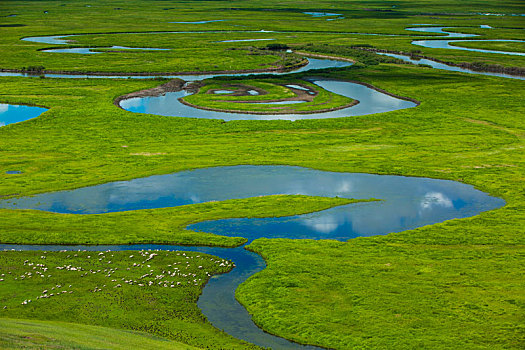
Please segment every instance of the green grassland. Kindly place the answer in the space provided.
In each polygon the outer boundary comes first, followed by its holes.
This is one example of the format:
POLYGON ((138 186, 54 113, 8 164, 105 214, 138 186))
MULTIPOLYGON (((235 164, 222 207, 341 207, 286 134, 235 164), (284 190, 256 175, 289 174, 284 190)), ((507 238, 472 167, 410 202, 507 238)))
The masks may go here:
MULTIPOLYGON (((284 43, 324 43, 342 45, 370 44, 383 49, 411 51, 416 48, 410 44, 412 39, 421 38, 421 33, 409 32, 404 29, 415 23, 441 24, 461 28, 451 29, 481 35, 479 39, 524 39, 523 22, 519 16, 479 16, 476 12, 489 12, 493 5, 488 1, 452 5, 453 11, 441 12, 448 5, 434 1, 422 1, 398 4, 390 2, 326 3, 324 10, 342 14, 344 18, 332 21, 307 15, 302 12, 323 10, 323 3, 311 1, 291 4, 269 4, 261 1, 237 2, 227 5, 217 2, 172 3, 168 5, 162 2, 98 2, 94 5, 84 1, 52 2, 39 2, 38 6, 25 2, 6 1, 0 8, 0 14, 18 16, 2 18, 4 25, 25 25, 20 27, 2 27, 0 68, 20 68, 34 66, 42 66, 49 70, 147 72, 208 71, 268 68, 279 62, 279 56, 250 54, 249 50, 230 50, 262 45, 256 42, 219 43, 218 41, 232 39, 273 38, 284 43), (73 46, 120 46, 169 48, 169 51, 130 51, 88 55, 40 52, 36 50, 52 47, 63 47, 68 45, 53 45, 22 41, 21 38, 32 35, 77 34, 101 33, 94 35, 76 36, 69 38, 73 46), (176 21, 186 22, 218 19, 225 21, 200 24, 170 23, 176 21), (369 36, 356 33, 396 34, 400 37, 369 36), (261 31, 285 31, 287 33, 243 33, 238 31, 261 31), (490 24, 494 29, 479 29, 480 24, 490 24), (167 31, 182 32, 178 34, 146 33, 167 31), (145 34, 124 34, 127 32, 140 32, 145 34)), ((470 52, 452 53, 448 50, 421 49, 425 54, 456 62, 478 62, 525 67, 524 58, 504 57, 470 52)), ((497 7, 501 13, 520 13, 517 0, 497 7)))
POLYGON ((183 101, 199 108, 206 108, 214 110, 238 112, 261 113, 312 113, 314 112, 342 108, 351 104, 354 100, 328 91, 316 85, 303 80, 278 79, 253 80, 239 80, 234 82, 226 83, 223 81, 206 80, 202 82, 206 85, 199 89, 198 93, 184 97, 183 101), (270 106, 263 103, 253 103, 259 101, 280 100, 284 100, 296 97, 295 93, 285 86, 287 84, 298 84, 308 88, 317 93, 312 102, 304 102, 287 105, 270 106), (226 94, 218 94, 208 93, 212 89, 227 89, 231 83, 243 84, 244 86, 257 88, 267 92, 267 94, 240 96, 233 96, 226 94))
POLYGON ((1 329, 0 334, 0 348, 5 349, 17 349, 21 348, 28 349, 87 349, 146 349, 164 349, 187 350, 199 349, 183 343, 171 341, 143 332, 129 331, 112 328, 54 321, 21 320, 17 319, 0 318, 1 329))
MULTIPOLYGON (((146 332, 200 348, 211 347, 246 348, 250 346, 227 335, 211 326, 196 306, 196 301, 204 285, 211 275, 228 272, 234 266, 231 262, 205 254, 197 253, 137 251, 93 252, 84 251, 80 252, 3 252, 0 257, 0 301, 2 318, 36 319, 46 321, 61 321, 146 332)), ((42 331, 46 337, 53 336, 46 331, 42 331)), ((93 347, 92 340, 83 340, 93 347)), ((131 340, 140 338, 132 333, 131 340)), ((121 342, 125 333, 119 332, 121 342)))
MULTIPOLYGON (((516 347, 517 308, 523 305, 522 283, 517 276, 515 261, 521 260, 523 249, 523 144, 524 126, 521 116, 525 109, 521 95, 522 81, 444 72, 404 65, 381 64, 367 68, 350 68, 332 74, 337 77, 367 82, 391 92, 423 101, 418 108, 368 116, 324 120, 278 121, 219 121, 134 114, 120 110, 110 103, 115 97, 124 93, 158 85, 158 81, 109 81, 7 78, 1 79, 9 94, 2 96, 2 102, 46 104, 51 109, 39 118, 0 129, 3 167, 23 170, 24 174, 14 176, 2 175, 2 195, 28 194, 208 166, 243 164, 290 164, 335 171, 349 171, 443 178, 463 181, 507 200, 506 207, 469 219, 465 219, 401 234, 337 244, 360 253, 334 255, 323 264, 310 263, 310 272, 300 277, 294 273, 308 258, 288 259, 289 268, 278 265, 277 271, 263 246, 257 249, 269 260, 270 268, 249 282, 250 291, 245 287, 237 294, 264 328, 281 335, 330 347, 352 347, 344 344, 361 344, 362 339, 352 334, 337 343, 330 334, 339 334, 338 325, 327 323, 326 328, 313 327, 301 317, 304 304, 293 292, 273 299, 268 287, 275 283, 275 273, 298 280, 311 278, 321 271, 350 263, 354 259, 373 259, 399 265, 413 255, 415 264, 438 265, 442 282, 424 294, 428 307, 414 307, 414 312, 425 322, 400 325, 375 318, 375 307, 361 311, 376 321, 362 324, 364 336, 376 332, 365 325, 387 332, 435 329, 444 322, 433 313, 436 307, 447 308, 439 301, 446 283, 456 283, 458 289, 467 288, 479 279, 488 281, 494 276, 489 268, 501 258, 473 259, 470 269, 478 269, 476 275, 467 275, 458 281, 451 277, 463 260, 482 248, 491 252, 505 251, 505 263, 498 263, 497 271, 510 288, 482 285, 483 295, 474 306, 486 311, 471 322, 469 313, 457 313, 446 327, 465 327, 474 334, 483 332, 501 346, 516 347), (491 307, 512 302, 509 315, 504 311, 506 328, 494 327, 491 307), (270 315, 251 305, 258 302, 275 303, 289 312, 270 315), (284 329, 291 319, 294 323, 294 336, 284 329), (452 247, 462 252, 454 255, 440 254, 452 247), (485 300, 492 300, 489 307, 483 307, 485 300), (147 153, 160 156, 134 156, 147 153)), ((421 344, 429 346, 438 342, 452 343, 464 335, 457 332, 434 332, 421 344)), ((405 309, 403 300, 412 299, 412 293, 400 286, 395 298, 390 300, 399 314, 405 309)), ((408 277, 417 276, 415 270, 403 270, 391 277, 390 285, 401 284, 408 277)), ((158 223, 169 224, 171 209, 152 210, 158 223)), ((349 271, 329 273, 333 285, 345 285, 349 271)), ((314 295, 326 289, 324 285, 299 284, 301 290, 314 295)), ((320 300, 315 306, 320 317, 333 314, 333 308, 320 300)), ((457 303, 472 303, 472 297, 459 292, 454 295, 457 303)), ((33 214, 39 223, 47 214, 36 212, 23 212, 27 223, 33 214)), ((7 223, 20 216, 22 212, 4 211, 3 216, 7 223)), ((288 242, 274 259, 286 259, 287 247, 304 243, 288 242)), ((368 283, 369 275, 357 274, 350 279, 356 283, 368 283)), ((420 344, 415 335, 402 338, 406 344, 420 344)), ((231 217, 241 216, 243 205, 228 212, 231 217)), ((325 250, 326 242, 310 242, 315 249, 325 250)), ((375 286, 379 296, 389 295, 389 290, 375 286)), ((473 335, 472 342, 480 342, 480 336, 473 335)), ((431 275, 427 282, 439 281, 431 275)), ((363 343, 381 346, 389 342, 379 343, 363 343)))
MULTIPOLYGON (((436 349, 473 349, 498 348, 519 349, 524 343, 523 310, 523 272, 521 266, 523 244, 475 244, 477 234, 486 235, 494 234, 495 225, 486 226, 479 220, 469 222, 468 233, 461 224, 438 225, 438 229, 424 229, 369 239, 356 239, 349 242, 259 239, 248 247, 264 256, 269 267, 238 288, 237 296, 254 316, 254 320, 267 331, 298 341, 338 349, 386 349, 390 348, 409 349, 415 348, 436 349), (451 243, 457 241, 458 231, 464 243, 451 243)), ((500 235, 496 238, 508 239, 506 234, 500 235)))
MULTIPOLYGON (((249 246, 265 258, 269 267, 245 282, 236 295, 264 330, 293 340, 339 349, 366 348, 492 348, 519 349, 524 347, 525 287, 522 270, 525 248, 524 150, 525 124, 524 81, 439 71, 428 68, 396 64, 348 49, 352 45, 364 44, 390 50, 422 50, 422 54, 454 62, 478 62, 524 67, 524 57, 419 48, 409 42, 423 37, 403 29, 417 22, 456 26, 455 30, 482 35, 481 39, 523 39, 523 16, 479 16, 475 12, 522 13, 522 2, 458 1, 285 1, 281 2, 243 1, 185 2, 111 1, 88 3, 84 1, 50 2, 3 1, 0 12, 3 24, 25 24, 21 27, 0 27, 0 68, 36 66, 60 70, 143 72, 252 69, 270 67, 282 58, 253 50, 269 42, 214 43, 219 40, 264 37, 305 50, 354 58, 367 63, 318 75, 368 83, 397 95, 422 101, 417 108, 357 117, 294 121, 229 121, 155 116, 124 111, 112 104, 115 98, 130 92, 151 88, 166 81, 156 80, 0 78, 0 103, 39 105, 51 108, 38 118, 0 128, 0 198, 9 198, 205 167, 247 164, 295 165, 323 170, 432 177, 461 181, 506 200, 505 207, 473 217, 379 237, 361 238, 346 242, 258 239, 249 246), (50 45, 20 41, 25 36, 80 33, 210 30, 262 30, 285 30, 291 33, 225 33, 132 35, 122 34, 77 36, 71 45, 163 47, 172 51, 115 53, 92 55, 54 54, 35 51, 50 45), (330 21, 301 13, 320 10, 343 14, 346 19, 330 21), (195 25, 167 23, 205 19, 226 21, 195 25), (396 37, 336 33, 340 32, 400 34, 396 37), (22 170, 21 175, 6 175, 7 170, 22 170), (490 24, 494 29, 475 28, 482 24, 490 24)), ((138 252, 111 252, 99 261, 96 252, 0 252, 0 262, 0 347, 97 348, 104 334, 111 334, 116 347, 159 348, 169 343, 171 348, 251 348, 209 325, 195 304, 207 277, 194 263, 187 269, 201 278, 197 283, 178 287, 123 285, 114 289, 115 280, 137 280, 151 269, 158 273, 182 257, 164 251, 149 262, 151 268, 131 266, 140 257, 138 252), (111 275, 96 273, 80 278, 80 273, 55 268, 69 265, 95 271, 119 267, 111 275), (48 266, 51 277, 28 277, 38 262, 48 266), (35 299, 44 291, 57 286, 68 292, 56 297, 35 299)), ((345 199, 296 196, 271 196, 171 208, 96 215, 66 215, 32 211, 0 210, 0 241, 23 243, 134 243, 145 242, 234 246, 246 240, 186 231, 184 226, 198 221, 232 217, 282 216, 310 212, 349 202, 345 199)), ((207 260, 210 275, 230 270, 207 260)), ((519 47, 508 42, 503 49, 519 47)))

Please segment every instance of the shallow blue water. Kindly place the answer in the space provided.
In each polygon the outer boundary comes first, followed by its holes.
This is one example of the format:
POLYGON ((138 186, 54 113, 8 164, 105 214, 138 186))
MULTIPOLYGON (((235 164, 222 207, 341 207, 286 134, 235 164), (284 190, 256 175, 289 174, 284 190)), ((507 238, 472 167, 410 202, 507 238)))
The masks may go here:
POLYGON ((302 12, 305 14, 309 15, 313 17, 325 17, 338 16, 342 16, 342 14, 335 13, 321 12, 302 12))
POLYGON ((222 42, 226 43, 233 42, 243 42, 260 41, 271 41, 276 39, 270 38, 254 38, 252 39, 233 39, 229 40, 215 41, 219 43, 222 42))
MULTIPOLYGON (((346 239, 359 235, 387 233, 443 221, 451 218, 466 217, 502 205, 504 201, 489 196, 467 185, 451 181, 422 178, 380 175, 327 172, 291 166, 246 166, 207 168, 110 183, 73 190, 39 194, 34 196, 0 200, 0 208, 25 209, 36 209, 60 213, 91 214, 168 207, 239 198, 245 198, 278 194, 293 194, 364 199, 377 198, 383 201, 348 205, 328 210, 321 221, 319 214, 301 215, 303 227, 317 227, 320 238, 332 228, 352 222, 355 232, 346 231, 346 239), (370 222, 364 227, 366 221, 374 216, 381 217, 380 222, 370 222), (348 212, 359 213, 348 216, 348 212), (364 224, 356 225, 361 220, 364 224)), ((303 230, 297 230, 303 239, 303 230)))
POLYGON ((48 110, 46 108, 21 105, 1 104, 0 102, 0 127, 34 118, 38 116, 48 110))
POLYGON ((447 28, 451 28, 450 27, 440 26, 429 26, 427 27, 412 27, 406 28, 406 30, 411 31, 426 33, 430 33, 443 34, 447 36, 445 37, 452 38, 466 38, 479 36, 475 34, 469 34, 453 32, 446 31, 443 29, 447 28))
POLYGON ((497 54, 513 55, 518 56, 525 56, 525 53, 521 52, 502 51, 496 50, 480 49, 464 47, 459 46, 451 45, 452 43, 471 42, 525 42, 525 41, 521 40, 515 40, 495 39, 487 40, 417 40, 412 42, 413 45, 420 46, 428 48, 449 49, 467 51, 486 53, 497 54))
POLYGON ((211 20, 195 21, 183 22, 185 21, 174 22, 170 22, 168 23, 185 24, 201 24, 217 22, 227 21, 223 19, 218 19, 220 20, 211 20))
POLYGON ((168 51, 171 49, 153 48, 139 48, 119 46, 111 46, 111 47, 83 48, 82 47, 76 48, 63 48, 49 49, 41 50, 41 52, 65 53, 88 54, 101 54, 106 52, 104 51, 95 51, 98 50, 131 50, 154 51, 168 51))

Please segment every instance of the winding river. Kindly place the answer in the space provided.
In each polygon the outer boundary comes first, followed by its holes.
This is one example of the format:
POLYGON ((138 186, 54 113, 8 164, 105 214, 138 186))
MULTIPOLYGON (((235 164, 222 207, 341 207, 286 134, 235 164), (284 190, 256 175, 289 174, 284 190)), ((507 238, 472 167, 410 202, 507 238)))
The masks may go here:
POLYGON ((273 120, 278 119, 294 121, 300 119, 318 119, 357 116, 398 110, 418 106, 414 102, 395 97, 362 84, 344 81, 339 81, 331 79, 308 79, 314 84, 328 91, 357 100, 358 104, 353 106, 328 112, 301 114, 253 114, 213 111, 197 109, 183 104, 179 99, 190 94, 186 91, 170 92, 160 96, 140 97, 121 100, 120 105, 123 109, 133 112, 168 116, 189 117, 210 119, 237 120, 273 120))
MULTIPOLYGON (((299 239, 332 239, 343 241, 356 237, 378 235, 407 230, 452 219, 469 217, 504 205, 504 201, 490 196, 468 185, 447 180, 381 175, 329 172, 290 166, 233 166, 208 168, 105 184, 68 191, 62 191, 0 201, 0 208, 21 209, 36 209, 59 213, 90 214, 170 207, 213 201, 281 194, 294 194, 362 199, 376 198, 380 201, 358 203, 340 206, 314 213, 279 218, 229 219, 203 222, 188 226, 190 230, 205 231, 227 236, 244 236, 250 242, 260 237, 299 239)), ((284 350, 304 347, 266 333, 253 324, 250 315, 235 299, 235 291, 238 285, 265 267, 264 261, 257 255, 246 250, 242 247, 232 248, 189 247, 156 245, 71 247, 57 246, 22 246, 0 245, 4 249, 61 250, 65 249, 116 250, 150 249, 187 250, 207 253, 233 260, 237 267, 230 273, 212 278, 206 285, 198 302, 199 307, 213 325, 236 337, 260 345, 284 350)))
MULTIPOLYGON (((377 198, 381 200, 340 206, 314 213, 280 218, 231 219, 203 222, 189 226, 190 230, 205 231, 227 236, 244 236, 249 242, 261 237, 299 239, 332 239, 343 241, 356 237, 378 235, 403 231, 452 219, 469 217, 503 206, 505 201, 490 196, 468 185, 451 181, 424 178, 329 172, 290 166, 233 166, 202 169, 111 183, 68 191, 40 194, 35 196, 0 200, 0 208, 41 210, 59 213, 89 214, 170 207, 213 201, 280 194, 295 194, 363 199, 377 198)), ((157 245, 71 246, 0 245, 0 249, 43 250, 139 250, 146 249, 199 251, 233 260, 237 266, 230 273, 212 278, 206 285, 198 302, 199 307, 213 325, 238 338, 263 346, 281 349, 317 349, 312 346, 302 346, 264 332, 253 323, 249 314, 235 299, 235 291, 238 285, 265 267, 264 259, 242 247, 231 248, 197 247, 157 245)), ((372 104, 382 105, 383 101, 390 100, 391 106, 382 110, 368 110, 365 114, 410 107, 411 102, 395 98, 359 84, 312 78, 313 83, 336 93, 356 88, 373 94, 368 97, 359 96, 361 103, 352 110, 340 110, 345 116, 352 115, 360 105, 362 109, 372 104), (330 87, 343 84, 338 90, 330 87)), ((347 66, 347 62, 311 59, 309 65, 300 70, 347 66)), ((151 78, 147 76, 125 76, 45 74, 50 78, 151 78)), ((177 106, 176 115, 191 116, 203 112, 203 118, 237 119, 236 116, 217 115, 191 109, 190 115, 183 115, 182 106, 177 106)), ((67 35, 24 39, 49 44, 65 44, 67 35)), ((152 106, 153 110, 134 110, 165 115, 161 95, 152 106)), ((164 76, 170 78, 179 77, 187 81, 200 80, 217 76, 211 75, 182 75, 164 76)), ((442 27, 423 27, 416 30, 422 32, 446 33, 442 27)), ((126 109, 141 108, 137 101, 125 100, 121 106, 126 109)), ((22 73, 0 73, 4 76, 22 76, 22 73)), ((348 97, 356 98, 356 90, 352 90, 348 97)), ((327 117, 317 114, 311 118, 327 117)), ((292 121, 296 116, 288 116, 292 121)), ((457 38, 463 37, 448 33, 457 38)), ((441 40, 420 41, 437 42, 441 40)))

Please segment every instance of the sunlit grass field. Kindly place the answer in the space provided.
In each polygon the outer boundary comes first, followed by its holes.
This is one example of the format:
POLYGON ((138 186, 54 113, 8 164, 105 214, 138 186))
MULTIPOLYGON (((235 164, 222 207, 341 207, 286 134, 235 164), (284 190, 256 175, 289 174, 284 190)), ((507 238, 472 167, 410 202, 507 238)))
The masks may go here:
MULTIPOLYGON (((379 237, 353 239, 347 242, 273 239, 257 239, 248 248, 264 256, 269 267, 242 284, 236 295, 263 330, 295 341, 338 349, 371 348, 412 348, 519 349, 524 347, 525 286, 522 271, 525 241, 524 189, 525 83, 521 80, 455 73, 390 62, 349 48, 360 44, 388 50, 421 50, 421 54, 452 62, 481 62, 511 67, 525 67, 524 57, 416 47, 409 43, 423 36, 404 29, 418 23, 452 26, 458 32, 479 34, 481 39, 524 39, 524 19, 522 2, 382 1, 289 1, 278 2, 246 1, 223 2, 81 1, 53 2, 5 1, 0 4, 0 17, 0 28, 0 68, 11 69, 42 65, 46 70, 93 72, 164 72, 266 69, 282 59, 278 54, 252 54, 270 43, 281 43, 300 50, 351 58, 357 61, 355 66, 315 75, 368 83, 394 94, 422 101, 418 107, 386 113, 346 118, 290 121, 229 121, 155 116, 124 111, 112 103, 118 96, 160 85, 167 80, 64 79, 0 77, 0 103, 39 105, 50 109, 38 118, 0 128, 0 199, 9 198, 206 167, 236 165, 293 165, 324 170, 441 178, 464 182, 507 201, 503 208, 472 217, 379 237), (51 47, 112 45, 167 48, 171 51, 109 52, 91 55, 47 53, 36 50, 51 47), (65 46, 22 41, 23 36, 94 33, 75 37, 65 46), (319 11, 341 14, 342 19, 327 20, 302 13, 319 11), (154 31, 200 31, 205 33, 123 34, 154 31), (217 43, 222 40, 269 38, 273 41, 217 43), (198 24, 172 23, 220 19, 225 21, 198 24), (7 175, 7 170, 21 170, 23 174, 7 175), (507 16, 481 15, 477 13, 495 13, 507 16), (494 29, 478 28, 485 23, 494 29)), ((55 268, 70 265, 94 271, 108 269, 109 254, 119 280, 138 280, 144 273, 127 269, 139 252, 110 252, 99 262, 98 253, 77 252, 57 253, 25 252, 1 252, 0 265, 0 348, 100 348, 106 338, 108 348, 256 348, 210 326, 195 303, 208 276, 203 275, 195 286, 142 289, 136 284, 117 283, 99 273, 84 277, 55 268), (35 298, 56 285, 69 286, 60 298, 35 298), (51 277, 26 277, 43 260, 49 267, 51 277)), ((0 243, 47 244, 107 244, 152 243, 235 246, 247 241, 241 237, 224 237, 184 229, 188 224, 221 218, 283 216, 316 211, 348 203, 346 199, 296 196, 270 196, 169 208, 96 215, 69 215, 0 209, 0 243)), ((149 264, 160 272, 181 257, 164 251, 149 264)), ((520 51, 521 43, 475 43, 461 46, 520 51)), ((210 265, 210 275, 229 271, 210 265)), ((222 88, 223 79, 211 82, 209 87, 222 88)), ((269 90, 286 99, 286 90, 269 90)), ((296 83, 303 75, 294 75, 289 82, 296 83)), ((244 83, 263 84, 254 77, 244 83)), ((191 273, 203 273, 193 265, 191 273)))

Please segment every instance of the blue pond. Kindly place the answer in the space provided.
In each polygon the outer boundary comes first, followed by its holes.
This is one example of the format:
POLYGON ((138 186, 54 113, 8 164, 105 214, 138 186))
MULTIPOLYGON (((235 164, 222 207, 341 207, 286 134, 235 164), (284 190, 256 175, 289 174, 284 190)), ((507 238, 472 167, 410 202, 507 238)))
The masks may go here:
POLYGON ((0 104, 0 127, 10 124, 16 123, 37 117, 43 113, 48 110, 45 108, 37 107, 20 105, 0 104))

